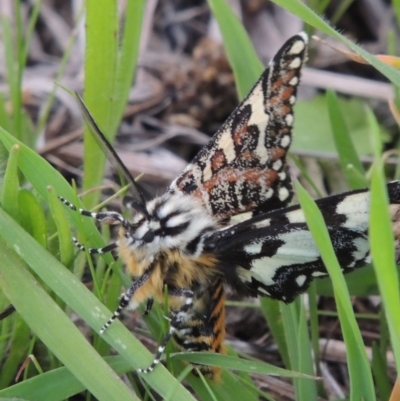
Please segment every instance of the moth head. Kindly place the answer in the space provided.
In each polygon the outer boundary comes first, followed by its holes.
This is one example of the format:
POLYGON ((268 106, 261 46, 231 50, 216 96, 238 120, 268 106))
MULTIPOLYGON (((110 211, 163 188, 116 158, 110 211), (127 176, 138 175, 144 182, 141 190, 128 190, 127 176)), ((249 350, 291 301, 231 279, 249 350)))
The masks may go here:
POLYGON ((147 210, 146 205, 138 202, 132 197, 128 195, 123 198, 123 203, 124 207, 135 212, 139 214, 145 218, 148 219, 149 215, 147 210))
POLYGON ((205 231, 211 230, 215 228, 215 222, 205 209, 200 202, 191 196, 167 193, 151 201, 146 205, 147 215, 136 213, 126 229, 125 236, 133 248, 147 248, 151 252, 157 252, 162 250, 175 248, 184 249, 191 241, 195 240, 193 247, 197 249, 196 245, 205 231))

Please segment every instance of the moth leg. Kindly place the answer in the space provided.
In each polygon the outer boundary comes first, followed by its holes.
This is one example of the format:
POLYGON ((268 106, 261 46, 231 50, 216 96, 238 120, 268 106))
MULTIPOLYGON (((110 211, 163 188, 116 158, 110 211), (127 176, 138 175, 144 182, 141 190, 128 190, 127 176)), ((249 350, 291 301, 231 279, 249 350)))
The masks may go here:
POLYGON ((12 313, 16 311, 15 307, 13 305, 9 305, 8 307, 1 312, 0 313, 0 320, 2 320, 11 315, 12 313))
POLYGON ((147 301, 145 310, 143 314, 144 317, 147 317, 149 314, 151 310, 154 303, 154 299, 152 298, 148 298, 147 301))
MULTIPOLYGON (((103 254, 107 252, 109 252, 115 249, 119 246, 119 241, 115 242, 101 248, 88 248, 89 255, 90 254, 103 254)), ((74 237, 72 237, 72 242, 73 240, 74 245, 82 251, 84 251, 87 249, 74 237)))
MULTIPOLYGON (((64 198, 59 195, 59 200, 64 204, 73 210, 78 212, 82 215, 94 218, 95 219, 102 223, 108 224, 112 224, 121 223, 124 227, 127 223, 126 221, 120 213, 112 212, 108 212, 96 213, 88 211, 81 209, 77 210, 76 206, 71 203, 64 198)), ((117 248, 119 245, 118 241, 101 248, 89 248, 88 250, 89 254, 103 254, 117 248)), ((72 237, 75 246, 79 248, 81 251, 85 251, 85 247, 81 244, 78 241, 75 237, 72 237)))
POLYGON ((123 309, 125 309, 131 301, 132 297, 136 291, 138 289, 148 280, 150 276, 152 271, 151 266, 141 277, 134 281, 124 294, 121 295, 118 307, 114 312, 110 319, 104 324, 100 330, 99 335, 103 334, 108 327, 113 323, 113 321, 117 319, 121 313, 123 309))
POLYGON ((64 204, 74 211, 78 211, 81 215, 93 218, 101 223, 106 224, 116 224, 120 223, 125 226, 127 222, 121 214, 112 211, 95 213, 97 212, 92 212, 82 209, 77 209, 76 206, 71 203, 64 198, 58 195, 59 200, 64 204))
POLYGON ((170 326, 168 331, 161 342, 155 355, 153 361, 149 367, 145 369, 138 369, 138 372, 145 374, 152 372, 159 363, 166 346, 173 335, 175 331, 179 329, 182 322, 193 305, 193 293, 191 290, 175 288, 171 288, 168 292, 171 296, 185 297, 185 303, 181 307, 177 313, 173 316, 170 322, 170 326))

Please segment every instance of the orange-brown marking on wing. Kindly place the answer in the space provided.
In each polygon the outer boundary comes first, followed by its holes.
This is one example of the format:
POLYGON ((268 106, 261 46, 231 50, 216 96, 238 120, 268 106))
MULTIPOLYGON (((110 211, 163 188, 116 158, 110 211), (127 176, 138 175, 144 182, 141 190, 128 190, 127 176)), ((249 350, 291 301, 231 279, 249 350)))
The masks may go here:
POLYGON ((213 172, 220 170, 225 164, 226 166, 226 158, 224 152, 221 150, 217 151, 216 151, 214 155, 211 158, 211 165, 213 172))
POLYGON ((278 147, 275 147, 270 149, 270 156, 273 161, 283 158, 286 155, 287 151, 286 149, 278 147))
MULTIPOLYGON (((238 181, 243 178, 250 181, 254 181, 259 180, 261 177, 266 184, 273 182, 276 178, 276 172, 273 170, 267 170, 259 168, 252 168, 244 170, 240 170, 236 168, 225 168, 218 173, 214 175, 211 179, 204 183, 203 187, 206 191, 210 191, 220 184, 223 181, 234 182, 238 181)), ((196 196, 201 197, 201 188, 192 193, 196 196)))
POLYGON ((287 86, 286 88, 281 91, 281 97, 282 101, 286 101, 290 99, 290 98, 293 94, 295 92, 295 88, 291 86, 287 86))
MULTIPOLYGON (((273 107, 280 103, 288 100, 293 94, 295 90, 294 87, 288 86, 284 89, 281 89, 279 93, 277 95, 270 97, 269 101, 269 105, 273 107)), ((286 106, 285 111, 290 113, 291 112, 291 108, 286 106)))
POLYGON ((242 145, 242 140, 244 136, 248 134, 248 125, 246 124, 244 124, 241 128, 236 130, 233 135, 233 141, 235 145, 240 146, 242 145))
MULTIPOLYGON (((192 195, 203 200, 204 193, 207 192, 214 196, 218 196, 218 188, 222 186, 224 182, 233 182, 244 181, 248 183, 253 183, 254 191, 258 186, 261 191, 261 187, 271 188, 278 177, 278 173, 274 170, 266 168, 251 168, 244 170, 231 167, 232 168, 225 168, 213 175, 211 179, 204 183, 203 186, 195 190, 192 195)), ((249 202, 249 203, 238 208, 231 207, 229 211, 229 215, 235 214, 249 210, 257 206, 257 202, 249 202)), ((221 219, 225 216, 222 212, 220 214, 221 219)))
POLYGON ((239 156, 240 159, 243 160, 254 160, 255 156, 254 155, 250 150, 246 149, 246 150, 242 152, 239 156))
POLYGON ((296 75, 296 71, 294 70, 290 70, 283 76, 280 77, 272 83, 271 88, 271 92, 276 91, 274 90, 279 90, 284 86, 286 86, 287 82, 288 82, 296 75))

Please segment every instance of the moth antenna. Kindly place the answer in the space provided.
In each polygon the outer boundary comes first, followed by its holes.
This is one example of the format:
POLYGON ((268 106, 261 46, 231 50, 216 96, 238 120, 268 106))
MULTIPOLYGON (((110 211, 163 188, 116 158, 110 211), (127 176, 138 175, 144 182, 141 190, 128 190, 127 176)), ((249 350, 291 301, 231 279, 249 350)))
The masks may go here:
POLYGON ((99 127, 80 96, 76 91, 75 94, 78 101, 78 104, 84 117, 91 129, 91 131, 97 143, 106 155, 108 159, 115 168, 122 173, 125 179, 130 183, 132 196, 135 202, 131 204, 137 207, 137 211, 147 219, 149 219, 149 215, 146 207, 146 203, 141 189, 112 146, 99 127))

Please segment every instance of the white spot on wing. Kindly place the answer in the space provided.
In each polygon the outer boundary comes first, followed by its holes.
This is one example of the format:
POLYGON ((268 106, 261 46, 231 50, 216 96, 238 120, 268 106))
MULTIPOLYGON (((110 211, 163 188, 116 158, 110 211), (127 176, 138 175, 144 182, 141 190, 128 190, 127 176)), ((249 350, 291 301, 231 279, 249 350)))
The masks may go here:
POLYGON ((359 231, 364 231, 368 229, 368 221, 370 198, 369 192, 364 192, 360 193, 346 196, 336 207, 336 211, 338 214, 342 214, 346 216, 346 221, 343 225, 344 227, 359 231))
POLYGON ((248 121, 248 125, 257 125, 261 131, 265 131, 265 129, 269 121, 269 115, 265 113, 264 102, 264 96, 261 84, 260 82, 248 96, 244 104, 245 105, 250 105, 252 110, 250 117, 248 121))
POLYGON ((257 145, 255 152, 259 158, 261 164, 265 164, 268 159, 268 153, 265 147, 265 140, 266 132, 269 121, 269 115, 265 111, 264 102, 265 104, 264 94, 261 83, 259 83, 248 96, 243 105, 243 106, 250 105, 251 107, 251 113, 250 117, 248 121, 248 125, 256 125, 259 131, 259 135, 257 145))
POLYGON ((282 186, 279 190, 279 195, 278 193, 279 198, 281 201, 285 201, 289 196, 289 192, 287 188, 283 187, 282 186))
POLYGON ((281 138, 280 146, 284 148, 286 148, 290 145, 291 139, 289 135, 286 135, 281 138))
POLYGON ((295 57, 289 65, 289 68, 295 69, 300 67, 301 65, 301 61, 300 57, 296 57, 296 59, 295 57))
POLYGON ((271 188, 269 188, 266 193, 265 196, 267 199, 271 198, 274 194, 274 190, 271 188))
MULTIPOLYGON (((297 54, 301 53, 304 49, 305 48, 305 44, 303 41, 299 40, 292 45, 292 46, 288 52, 288 54, 297 54)), ((302 34, 304 34, 303 31, 300 35, 305 39, 302 34)))
POLYGON ((289 81, 289 85, 294 86, 296 86, 299 82, 299 80, 296 76, 294 77, 289 81))
POLYGON ((265 219, 254 224, 254 227, 257 228, 261 228, 270 226, 271 220, 272 219, 268 218, 266 219, 265 219))
POLYGON ((207 162, 204 168, 203 173, 203 181, 207 181, 212 177, 212 173, 211 164, 210 162, 207 162))
POLYGON ((258 139, 257 145, 255 151, 255 152, 259 159, 259 164, 264 165, 267 161, 269 157, 267 149, 265 145, 266 131, 266 126, 262 131, 260 125, 260 133, 258 139))
POLYGON ((306 222, 304 214, 304 212, 300 209, 286 213, 286 217, 290 223, 304 223, 306 222))
POLYGON ((356 249, 352 254, 353 258, 357 261, 362 260, 369 255, 369 246, 367 238, 361 237, 360 237, 353 240, 353 244, 356 248, 356 249))
POLYGON ((245 252, 251 255, 256 255, 261 253, 262 247, 262 242, 256 242, 258 243, 253 243, 244 247, 245 252))
POLYGON ((233 140, 229 131, 225 131, 221 136, 218 141, 218 145, 223 151, 228 163, 230 163, 234 160, 236 156, 236 152, 235 152, 233 140))
POLYGON ((287 114, 285 117, 285 121, 288 126, 292 126, 293 122, 293 115, 291 114, 287 114))
POLYGON ((296 282, 299 287, 302 287, 305 282, 307 277, 305 276, 307 275, 300 275, 296 278, 296 282))
POLYGON ((236 271, 240 279, 245 282, 251 282, 252 280, 252 274, 250 270, 245 269, 241 267, 237 267, 236 271))
POLYGON ((310 232, 306 230, 297 231, 281 234, 274 238, 277 240, 282 240, 284 244, 278 248, 277 253, 270 257, 265 257, 252 261, 251 273, 253 274, 254 278, 266 285, 271 285, 275 284, 274 277, 277 271, 281 268, 293 265, 294 264, 302 264, 314 262, 319 258, 320 254, 310 232))
POLYGON ((258 292, 260 292, 268 296, 270 296, 270 292, 267 291, 267 290, 262 287, 258 287, 258 292))
POLYGON ((241 213, 237 215, 231 217, 229 221, 229 224, 236 224, 241 222, 247 220, 252 217, 253 213, 251 212, 244 212, 246 213, 241 213))
POLYGON ((282 164, 283 164, 281 159, 276 160, 273 164, 272 167, 275 171, 279 170, 282 166, 282 164))
POLYGON ((298 36, 300 36, 304 41, 306 45, 308 42, 308 36, 306 32, 303 31, 299 33, 298 36))
POLYGON ((313 277, 318 278, 318 277, 327 276, 328 274, 326 272, 314 271, 312 274, 313 277))

